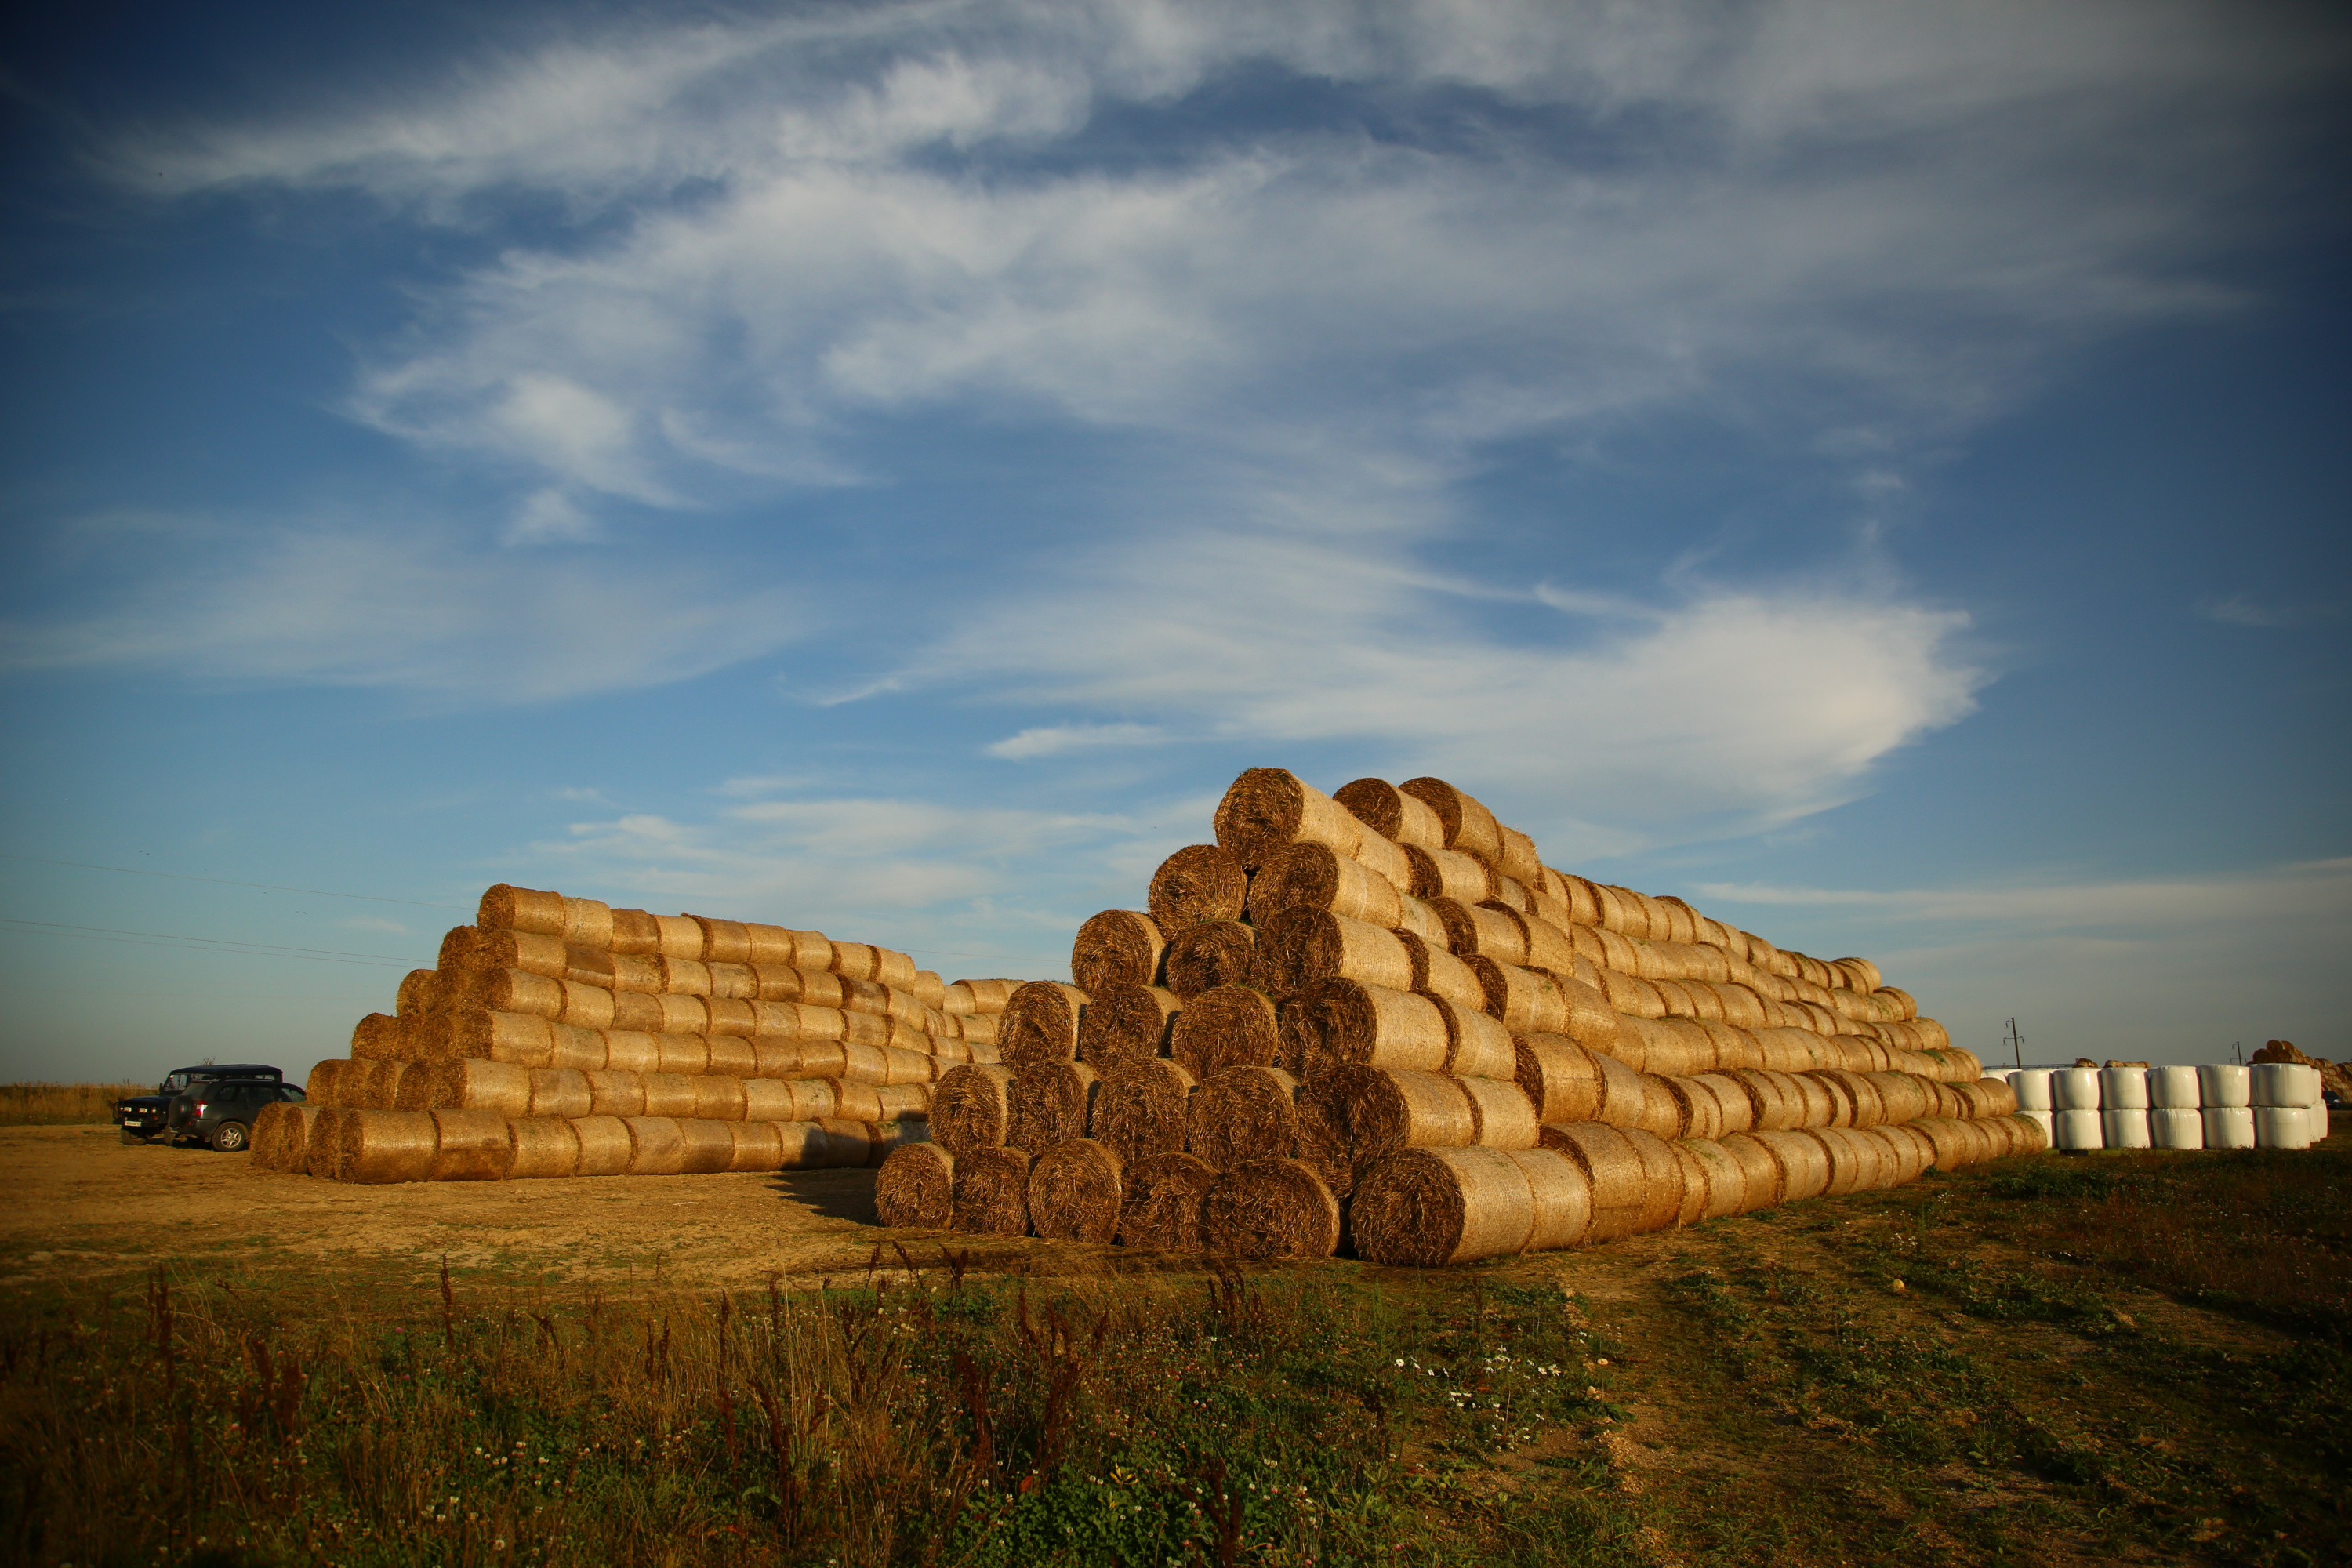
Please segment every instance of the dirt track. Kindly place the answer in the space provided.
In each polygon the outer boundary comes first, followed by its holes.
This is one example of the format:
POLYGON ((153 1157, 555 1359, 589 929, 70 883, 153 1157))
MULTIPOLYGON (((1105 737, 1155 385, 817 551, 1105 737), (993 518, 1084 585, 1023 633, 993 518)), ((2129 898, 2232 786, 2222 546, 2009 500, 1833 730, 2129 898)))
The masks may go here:
MULTIPOLYGON (((544 1181, 357 1186, 253 1169, 248 1155, 122 1144, 112 1127, 1 1127, 0 1288, 142 1270, 162 1258, 234 1258, 251 1271, 300 1270, 331 1258, 339 1274, 373 1262, 403 1278, 446 1255, 453 1269, 495 1268, 514 1282, 670 1280, 700 1288, 761 1287, 772 1272, 800 1279, 863 1270, 877 1239, 910 1234, 876 1230, 872 1171, 586 1178, 544 1181)), ((1048 1250, 1066 1268, 1074 1249, 1033 1243, 985 1243, 992 1264, 1048 1250)))

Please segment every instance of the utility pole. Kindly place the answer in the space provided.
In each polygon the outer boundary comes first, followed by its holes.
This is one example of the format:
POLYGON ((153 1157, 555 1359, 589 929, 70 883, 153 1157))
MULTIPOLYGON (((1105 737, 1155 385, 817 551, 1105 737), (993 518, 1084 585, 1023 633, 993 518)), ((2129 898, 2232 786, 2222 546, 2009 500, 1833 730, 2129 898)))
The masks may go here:
POLYGON ((2017 1027, 2017 1020, 2011 1016, 2007 1022, 2007 1033, 2002 1043, 2011 1045, 2016 1067, 2022 1068, 2021 1046, 2022 1042, 2017 1027))
POLYGON ((2233 1045, 2233 1055, 2237 1065, 2244 1065, 2244 1058, 2242 1041, 2235 1041, 2233 1045))

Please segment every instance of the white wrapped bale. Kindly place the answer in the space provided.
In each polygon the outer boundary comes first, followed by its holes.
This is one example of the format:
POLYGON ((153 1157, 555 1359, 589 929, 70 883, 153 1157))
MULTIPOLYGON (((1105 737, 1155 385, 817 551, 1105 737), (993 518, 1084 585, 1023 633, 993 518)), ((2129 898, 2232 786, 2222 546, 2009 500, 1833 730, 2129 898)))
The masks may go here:
POLYGON ((2201 1110, 2204 1146, 2209 1149, 2241 1149, 2255 1147, 2255 1133, 2252 1110, 2242 1104, 2233 1105, 2209 1105, 2201 1110))
POLYGON ((2193 1150, 2204 1148, 2202 1111, 2196 1108, 2155 1107, 2147 1113, 2152 1146, 2160 1149, 2193 1150))
POLYGON ((2256 1147, 2297 1150, 2306 1148, 2311 1141, 2309 1118, 2305 1107, 2258 1105, 2251 1107, 2256 1147))
POLYGON ((2040 1128, 2042 1134, 2042 1151, 2047 1152, 2054 1151, 2058 1147, 2055 1129, 2056 1113, 2047 1110, 2021 1110, 2019 1114, 2031 1120, 2040 1128))
POLYGON ((2104 1148, 2105 1141, 2100 1112, 2094 1109, 2064 1109, 2053 1112, 2053 1146, 2062 1151, 2084 1151, 2104 1148))
POLYGON ((2201 1100, 2198 1068, 2194 1067, 2175 1065, 2148 1068, 2147 1082, 2151 1108, 2168 1110, 2194 1110, 2201 1107, 2201 1100))
POLYGON ((2316 1068, 2300 1064, 2279 1062, 2260 1062, 2250 1065, 2251 1102, 2254 1107, 2305 1108, 2323 1102, 2322 1080, 2316 1068))
POLYGON ((2200 1105, 2207 1108, 2241 1108, 2252 1104, 2249 1068, 2234 1064, 2207 1064, 2198 1068, 2200 1105))
POLYGON ((2148 1069, 2135 1068, 2108 1068, 2098 1073, 2102 1109, 2110 1110, 2146 1110, 2149 1108, 2148 1069))
POLYGON ((2059 1111, 2097 1111, 2100 1108, 2100 1072, 2084 1068, 2054 1070, 2051 1079, 2053 1108, 2059 1111))
POLYGON ((2053 1110, 2052 1079, 2053 1072, 2049 1069, 2020 1069, 2009 1073, 2008 1078, 2021 1110, 2046 1113, 2053 1110))
POLYGON ((2144 1107, 2124 1107, 2103 1110, 2100 1113, 2105 1147, 2123 1149, 2142 1149, 2151 1147, 2152 1138, 2148 1110, 2144 1107))

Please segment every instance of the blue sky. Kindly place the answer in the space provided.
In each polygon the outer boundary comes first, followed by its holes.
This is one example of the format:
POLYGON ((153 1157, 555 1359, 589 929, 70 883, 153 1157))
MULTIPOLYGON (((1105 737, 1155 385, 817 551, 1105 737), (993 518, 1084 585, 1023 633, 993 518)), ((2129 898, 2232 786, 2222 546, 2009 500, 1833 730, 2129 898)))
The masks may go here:
POLYGON ((1485 797, 1564 868, 1664 893, 1822 956, 1864 952, 1988 1058, 2014 1014, 2033 1053, 2199 1060, 2275 1036, 2352 1056, 2352 833, 2347 812, 2347 29, 2323 7, 2183 4, 1234 4, 1025 2, 754 7, 96 8, 9 24, 1 498, 13 566, 0 597, 7 811, 0 838, 0 1076, 144 1076, 207 1055, 308 1067, 498 879, 903 945, 947 974, 1056 975, 1087 913, 1131 904, 1241 767, 1285 764, 1320 784, 1438 772, 1485 797))

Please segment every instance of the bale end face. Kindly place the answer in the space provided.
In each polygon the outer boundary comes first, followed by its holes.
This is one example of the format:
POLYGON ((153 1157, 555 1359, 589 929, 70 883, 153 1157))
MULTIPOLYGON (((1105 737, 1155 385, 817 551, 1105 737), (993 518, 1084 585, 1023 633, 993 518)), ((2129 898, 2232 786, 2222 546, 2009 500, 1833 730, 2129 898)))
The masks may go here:
POLYGON ((1209 1192, 1202 1208, 1202 1241, 1209 1252, 1252 1259, 1276 1260, 1328 1257, 1337 1251, 1340 1237, 1340 1211, 1338 1200, 1313 1169, 1295 1158, 1252 1162, 1226 1173, 1209 1192))
POLYGON ((943 1230, 950 1228, 954 1212, 955 1157, 936 1142, 908 1143, 893 1151, 884 1161, 876 1179, 877 1215, 886 1226, 943 1230))

